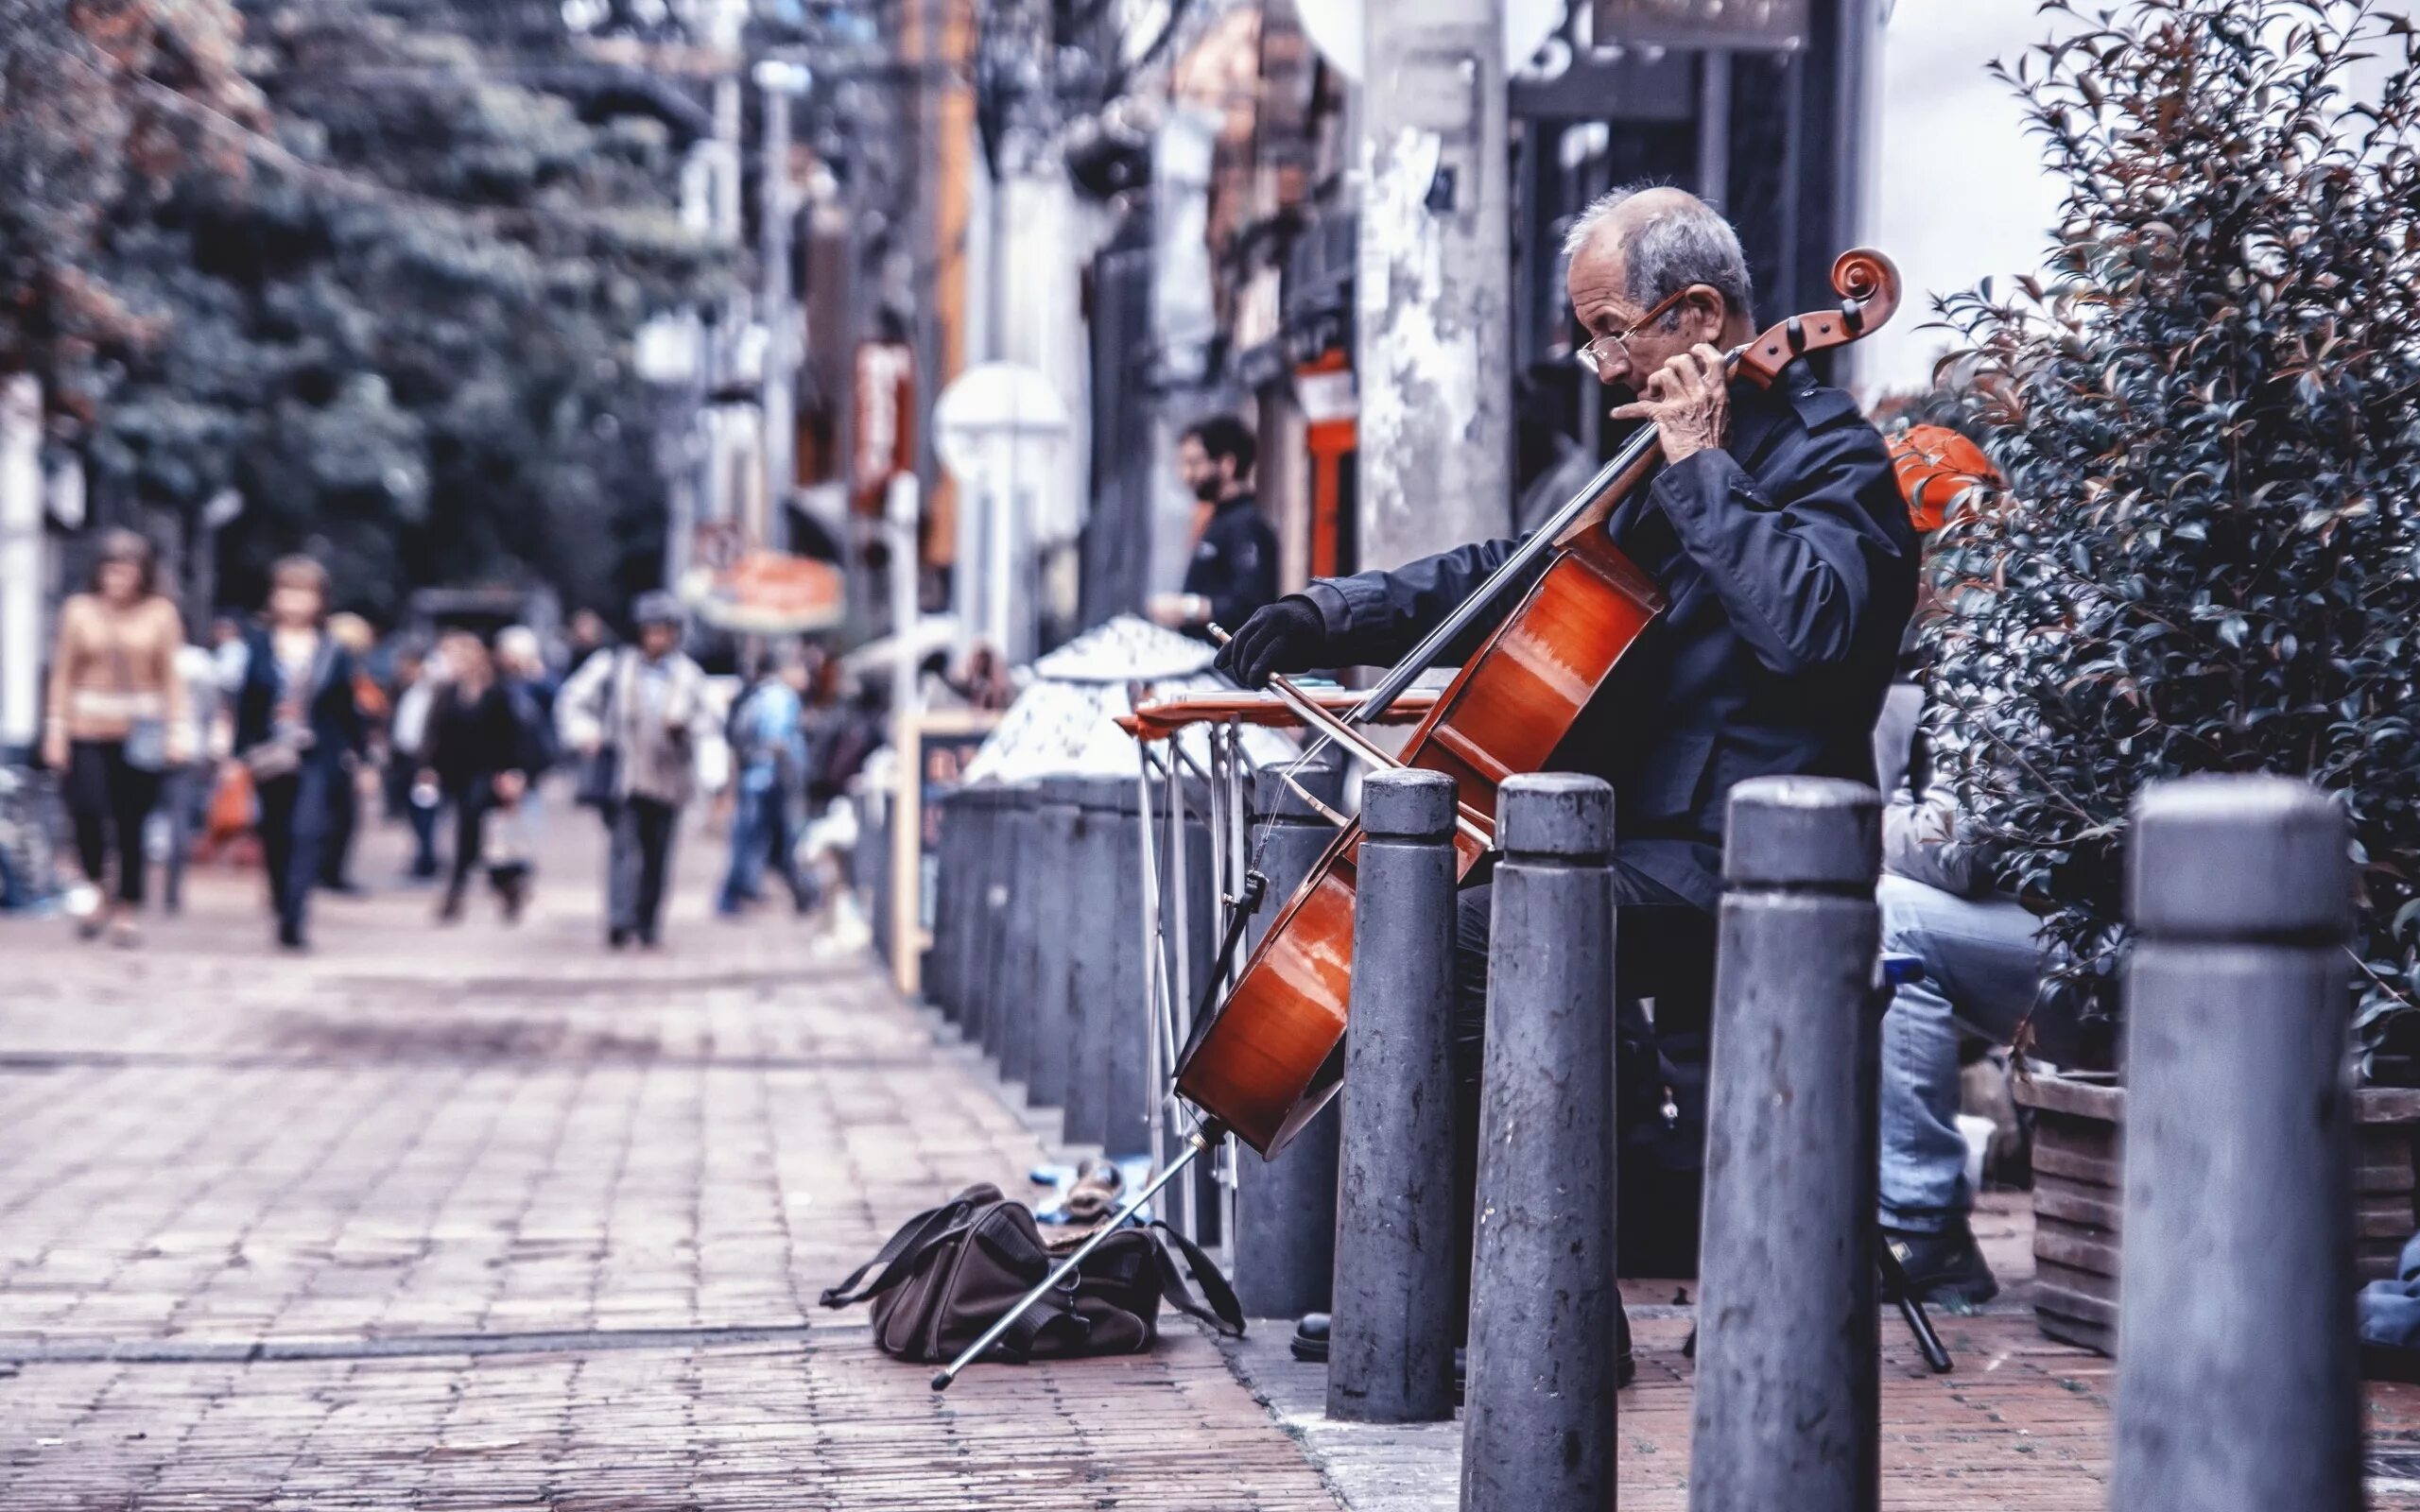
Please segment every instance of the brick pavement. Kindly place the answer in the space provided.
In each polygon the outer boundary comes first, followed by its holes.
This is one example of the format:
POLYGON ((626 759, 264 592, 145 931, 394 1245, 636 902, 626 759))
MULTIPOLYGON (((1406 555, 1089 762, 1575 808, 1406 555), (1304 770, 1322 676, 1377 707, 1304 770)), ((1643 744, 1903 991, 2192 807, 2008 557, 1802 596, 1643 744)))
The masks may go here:
MULTIPOLYGON (((299 961, 271 952, 249 877, 205 874, 141 952, 76 945, 58 921, 0 921, 0 1507, 973 1507, 1333 1508, 1320 1479, 1200 1334, 1182 1330, 1153 1357, 974 1372, 944 1398, 868 1346, 861 1309, 823 1314, 812 1300, 910 1212, 977 1178, 1013 1186, 1043 1150, 960 1049, 942 1046, 855 953, 773 915, 731 927, 702 915, 718 845, 693 834, 665 954, 614 955, 596 937, 594 827, 558 811, 533 917, 510 931, 486 911, 442 933, 428 921, 429 893, 394 888, 320 904, 317 954, 299 961)), ((379 835, 363 875, 391 877, 397 850, 379 835)))
MULTIPOLYGON (((1181 1326, 1151 1357, 975 1371, 942 1398, 868 1345, 862 1309, 822 1314, 811 1300, 910 1212, 975 1178, 1013 1185, 1043 1149, 969 1055, 895 1002, 859 952, 769 917, 731 928, 701 917, 716 846, 691 839, 667 953, 613 955, 595 937, 592 830, 569 813, 556 818, 539 909, 517 932, 484 915, 441 934, 417 891, 323 904, 318 954, 297 962, 270 952, 248 878, 204 877, 193 911, 134 954, 75 946, 59 923, 0 920, 0 1508, 1310 1508, 1435 1512, 1453 1506, 1460 1431, 1326 1423, 1322 1372, 1288 1360, 1280 1326, 1224 1349, 1181 1326)), ((1884 1317, 1886 1506, 2096 1509, 2105 1502, 2108 1365, 2039 1339, 2020 1306, 1944 1323, 1961 1370, 1938 1381, 1915 1369, 1894 1318, 1884 1317)), ((1686 1309, 1650 1306, 1637 1314, 1642 1381, 1621 1401, 1623 1504, 1685 1507, 1690 1373, 1678 1352, 1686 1309)), ((2371 1505, 2420 1510, 2420 1390, 2373 1387, 2371 1505)), ((2022 1206, 1994 1211, 1986 1238, 2004 1275, 2024 1269, 2022 1206)), ((1630 1286, 1634 1302, 1669 1302, 1666 1287, 1630 1286)), ((366 874, 392 868, 383 838, 366 874)))

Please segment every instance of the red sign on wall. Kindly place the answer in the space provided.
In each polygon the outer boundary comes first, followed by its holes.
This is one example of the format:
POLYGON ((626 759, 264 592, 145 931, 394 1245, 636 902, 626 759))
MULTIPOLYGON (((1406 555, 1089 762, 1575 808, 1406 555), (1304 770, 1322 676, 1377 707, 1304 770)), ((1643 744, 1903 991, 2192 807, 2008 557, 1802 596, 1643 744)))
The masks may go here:
POLYGON ((854 413, 848 474, 855 511, 877 518, 883 514, 885 490, 891 478, 915 467, 913 356, 909 346, 895 342, 869 341, 859 344, 854 367, 854 413))

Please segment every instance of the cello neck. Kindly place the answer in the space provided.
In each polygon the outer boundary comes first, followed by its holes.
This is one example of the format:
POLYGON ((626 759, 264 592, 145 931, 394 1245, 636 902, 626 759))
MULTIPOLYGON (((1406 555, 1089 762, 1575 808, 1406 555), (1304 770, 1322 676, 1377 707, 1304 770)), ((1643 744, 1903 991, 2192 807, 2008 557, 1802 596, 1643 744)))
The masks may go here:
POLYGON ((1615 487, 1634 472, 1642 477, 1652 466, 1657 448, 1657 432, 1645 425, 1586 484, 1515 548, 1512 555, 1397 662, 1344 717, 1353 724, 1366 723, 1382 716, 1394 701, 1444 655, 1444 651, 1491 610, 1507 587, 1521 580, 1572 533, 1593 522, 1600 524, 1629 489, 1615 487))
MULTIPOLYGON (((1399 661, 1344 718, 1352 724, 1366 723, 1382 713, 1502 598, 1504 590, 1585 528, 1600 526, 1622 498, 1651 476, 1659 455, 1655 427, 1647 424, 1580 490, 1533 533, 1460 605, 1399 661)), ((1809 353, 1846 345, 1888 322, 1900 300, 1900 279, 1889 257, 1870 249, 1852 249, 1835 260, 1830 282, 1843 300, 1837 308, 1790 317, 1725 354, 1725 369, 1767 387, 1789 362, 1809 353)))

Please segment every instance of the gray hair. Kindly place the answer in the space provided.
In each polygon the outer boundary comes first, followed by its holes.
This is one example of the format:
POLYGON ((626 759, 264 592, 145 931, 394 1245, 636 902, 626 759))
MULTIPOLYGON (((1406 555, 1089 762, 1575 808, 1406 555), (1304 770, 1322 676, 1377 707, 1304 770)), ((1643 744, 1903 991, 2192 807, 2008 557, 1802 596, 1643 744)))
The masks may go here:
MULTIPOLYGON (((1736 230, 1715 209, 1693 198, 1632 228, 1622 248, 1627 299, 1647 310, 1684 288, 1703 283, 1720 292, 1732 311, 1752 317, 1754 289, 1736 230)), ((1578 253, 1615 212, 1636 195, 1662 186, 1640 181, 1616 188, 1591 201, 1572 221, 1562 246, 1566 262, 1578 253)), ((1658 324, 1671 330, 1679 312, 1668 312, 1658 324)))

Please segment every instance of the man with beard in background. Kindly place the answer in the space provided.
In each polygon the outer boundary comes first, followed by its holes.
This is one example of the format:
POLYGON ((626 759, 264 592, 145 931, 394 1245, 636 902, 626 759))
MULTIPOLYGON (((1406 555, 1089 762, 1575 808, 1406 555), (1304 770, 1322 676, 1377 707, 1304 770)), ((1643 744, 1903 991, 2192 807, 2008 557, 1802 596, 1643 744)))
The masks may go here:
POLYGON ((1182 437, 1178 456, 1179 476, 1198 502, 1194 525, 1195 547, 1180 593, 1153 594, 1149 610, 1154 621, 1201 638, 1212 622, 1232 628, 1277 597, 1277 544, 1274 532, 1257 507, 1252 486, 1257 446, 1250 430, 1234 415, 1219 415, 1194 424, 1182 437))

